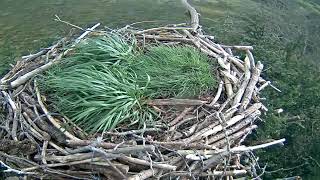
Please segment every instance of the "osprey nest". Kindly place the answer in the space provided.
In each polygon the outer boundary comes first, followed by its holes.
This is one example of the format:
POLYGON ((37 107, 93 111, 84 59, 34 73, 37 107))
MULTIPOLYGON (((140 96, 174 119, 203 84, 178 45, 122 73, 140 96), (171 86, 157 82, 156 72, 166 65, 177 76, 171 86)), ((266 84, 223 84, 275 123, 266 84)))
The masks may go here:
MULTIPOLYGON (((199 25, 198 12, 185 1, 181 1, 189 12, 191 23, 170 25, 142 30, 129 25, 117 30, 96 30, 99 24, 84 30, 82 36, 64 38, 55 44, 37 53, 22 57, 0 81, 1 122, 0 131, 0 148, 1 172, 7 176, 20 176, 43 179, 172 179, 209 179, 222 178, 231 179, 239 177, 259 177, 265 170, 259 166, 254 150, 284 143, 284 139, 277 140, 264 144, 249 146, 242 145, 248 135, 257 128, 256 121, 262 113, 266 113, 267 109, 260 101, 260 92, 271 83, 261 77, 263 66, 259 61, 255 62, 251 46, 228 46, 219 44, 210 36, 205 34, 199 25)), ((57 21, 68 23, 57 17, 57 21)))

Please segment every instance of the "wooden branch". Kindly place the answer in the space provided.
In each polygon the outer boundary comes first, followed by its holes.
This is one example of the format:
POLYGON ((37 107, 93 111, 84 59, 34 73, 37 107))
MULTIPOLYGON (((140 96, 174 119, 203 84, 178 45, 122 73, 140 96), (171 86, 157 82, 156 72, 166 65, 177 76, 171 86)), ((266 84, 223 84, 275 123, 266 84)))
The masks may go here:
POLYGON ((241 100, 245 91, 250 80, 251 75, 250 68, 250 61, 248 57, 246 57, 245 60, 245 69, 244 71, 245 75, 243 80, 233 100, 232 105, 234 105, 238 104, 241 100))
POLYGON ((189 11, 190 15, 190 24, 194 33, 197 33, 199 26, 199 17, 197 12, 195 8, 190 5, 187 1, 188 0, 181 0, 182 3, 185 8, 189 11))
POLYGON ((157 169, 149 169, 147 170, 141 171, 141 172, 135 175, 129 177, 128 180, 144 180, 149 178, 153 176, 161 170, 157 169))
POLYGON ((223 81, 220 81, 217 92, 214 98, 210 104, 208 105, 212 107, 219 99, 221 95, 223 86, 223 81))
POLYGON ((168 126, 169 124, 169 126, 173 126, 175 125, 186 116, 186 114, 193 110, 195 108, 191 107, 188 107, 184 109, 181 113, 182 114, 179 114, 173 121, 169 122, 168 126))
POLYGON ((247 50, 253 50, 253 47, 251 46, 235 46, 221 45, 223 48, 229 48, 233 49, 246 51, 247 50))
MULTIPOLYGON (((13 88, 15 88, 25 83, 30 79, 36 75, 43 72, 59 62, 63 56, 64 56, 69 53, 71 49, 68 49, 59 55, 53 60, 42 66, 32 71, 27 73, 10 83, 10 86, 13 88)), ((83 33, 83 34, 78 37, 73 45, 73 46, 78 43, 79 43, 81 39, 82 39, 87 35, 93 30, 101 24, 99 23, 90 28, 90 31, 87 31, 83 33)))
POLYGON ((243 96, 240 108, 240 112, 241 111, 245 110, 251 100, 254 89, 257 83, 261 73, 262 69, 263 69, 263 65, 259 61, 253 71, 252 77, 249 83, 243 96))
POLYGON ((70 133, 65 129, 62 127, 58 121, 56 121, 56 119, 52 117, 47 109, 43 103, 41 97, 39 90, 36 84, 36 81, 34 81, 34 84, 36 92, 36 97, 37 95, 38 102, 42 110, 48 119, 52 124, 54 126, 61 131, 64 135, 72 140, 81 140, 70 133))
MULTIPOLYGON (((122 161, 129 162, 135 164, 137 164, 150 167, 151 164, 152 163, 144 160, 139 159, 126 156, 121 156, 123 157, 116 158, 122 161)), ((153 162, 152 165, 154 168, 158 168, 168 170, 174 170, 178 167, 172 165, 160 163, 157 163, 153 162)))

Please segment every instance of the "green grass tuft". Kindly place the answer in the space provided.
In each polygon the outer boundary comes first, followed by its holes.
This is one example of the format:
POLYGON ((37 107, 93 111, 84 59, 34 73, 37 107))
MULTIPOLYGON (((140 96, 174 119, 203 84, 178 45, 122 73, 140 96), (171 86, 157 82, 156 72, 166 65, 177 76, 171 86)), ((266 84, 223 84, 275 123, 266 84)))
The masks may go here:
POLYGON ((130 65, 129 65, 132 70, 137 73, 139 84, 144 84, 148 75, 151 80, 147 88, 149 97, 172 97, 191 98, 199 96, 203 92, 215 87, 215 79, 212 74, 211 68, 208 57, 200 52, 195 48, 183 46, 160 46, 156 47, 151 47, 147 53, 133 57, 130 65))
POLYGON ((68 58, 64 59, 64 63, 49 71, 42 80, 42 87, 49 96, 58 111, 70 117, 74 122, 85 130, 92 133, 108 130, 115 128, 121 123, 125 122, 128 124, 145 123, 149 124, 157 120, 157 114, 146 104, 148 100, 154 98, 170 97, 186 98, 195 97, 208 90, 214 88, 215 84, 208 58, 193 48, 180 46, 174 47, 164 46, 152 47, 145 53, 133 53, 134 44, 128 43, 124 41, 117 35, 110 35, 102 38, 88 39, 78 47, 75 54, 68 58))

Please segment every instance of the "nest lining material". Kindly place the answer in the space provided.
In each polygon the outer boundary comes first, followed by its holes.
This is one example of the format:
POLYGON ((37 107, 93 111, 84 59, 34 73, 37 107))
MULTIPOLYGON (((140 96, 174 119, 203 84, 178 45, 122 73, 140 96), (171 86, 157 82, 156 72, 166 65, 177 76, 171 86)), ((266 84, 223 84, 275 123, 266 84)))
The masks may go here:
POLYGON ((197 17, 194 13, 195 9, 188 4, 185 4, 191 15, 191 27, 180 25, 172 25, 156 28, 141 30, 128 26, 116 31, 124 38, 130 38, 134 36, 137 41, 137 46, 143 49, 146 45, 163 44, 192 45, 219 65, 217 76, 220 82, 214 96, 209 96, 205 99, 156 99, 149 102, 150 107, 166 115, 161 119, 166 126, 159 125, 151 127, 145 126, 138 128, 119 127, 116 132, 111 130, 101 134, 89 135, 81 128, 71 122, 68 117, 50 112, 44 95, 40 93, 36 75, 55 67, 54 65, 63 62, 63 58, 71 54, 76 44, 89 36, 103 36, 107 33, 103 31, 92 31, 97 28, 98 24, 88 30, 75 40, 65 38, 48 48, 42 50, 38 53, 23 57, 1 80, 1 92, 0 97, 6 117, 3 121, 0 133, 1 141, 0 152, 1 164, 5 165, 8 172, 40 178, 91 179, 96 176, 105 179, 137 179, 160 178, 164 179, 182 177, 190 178, 207 177, 243 177, 247 176, 258 177, 257 172, 262 172, 252 151, 273 145, 284 143, 284 139, 278 140, 264 144, 248 147, 241 145, 247 136, 256 128, 255 121, 267 109, 260 101, 259 93, 271 83, 260 76, 263 66, 260 62, 255 63, 251 46, 225 46, 214 42, 210 36, 204 35, 199 26, 197 17), (247 57, 243 60, 238 59, 234 54, 240 51, 245 52, 247 57), (247 159, 246 163, 240 159, 247 159))

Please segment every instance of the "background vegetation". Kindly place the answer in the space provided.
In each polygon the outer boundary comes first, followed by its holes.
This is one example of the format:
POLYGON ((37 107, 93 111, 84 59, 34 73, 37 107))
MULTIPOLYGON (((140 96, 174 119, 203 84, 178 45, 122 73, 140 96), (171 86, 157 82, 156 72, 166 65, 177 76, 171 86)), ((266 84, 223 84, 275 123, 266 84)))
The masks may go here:
MULTIPOLYGON (((216 40, 228 44, 247 44, 254 45, 256 58, 262 61, 266 65, 264 73, 275 85, 281 89, 283 93, 278 93, 269 88, 265 95, 268 99, 266 103, 270 111, 268 115, 261 124, 262 126, 252 138, 253 142, 265 141, 271 138, 285 137, 288 141, 282 149, 270 149, 266 152, 258 152, 262 163, 268 163, 266 178, 285 177, 300 175, 307 179, 318 179, 320 175, 320 104, 320 71, 319 64, 320 32, 320 5, 319 0, 193 0, 201 14, 201 19, 206 31, 216 36, 216 40), (280 108, 284 109, 283 114, 278 114, 273 111, 280 108)), ((183 10, 176 2, 168 0, 147 1, 141 0, 104 1, 100 0, 84 1, 69 1, 65 2, 57 0, 48 5, 46 1, 35 0, 23 2, 19 1, 3 0, 0 4, 0 25, 5 28, 0 29, 0 58, 1 68, 21 53, 25 54, 48 43, 57 36, 65 34, 69 28, 62 28, 61 32, 57 33, 57 24, 52 20, 53 14, 61 14, 66 18, 74 23, 82 25, 88 24, 95 20, 104 22, 112 27, 143 20, 163 20, 167 23, 181 22, 183 18, 183 10), (20 4, 24 4, 24 10, 20 9, 20 4), (77 11, 70 11, 73 7, 77 11), (34 12, 31 17, 29 12, 34 12)))
MULTIPOLYGON (((265 178, 270 179, 277 177, 288 177, 298 175, 302 176, 307 179, 318 179, 320 176, 320 117, 320 70, 319 66, 320 28, 320 13, 319 9, 320 5, 315 1, 309 1, 261 0, 251 1, 245 0, 238 4, 226 1, 220 6, 229 10, 224 17, 212 19, 205 18, 205 24, 212 24, 207 30, 216 36, 218 41, 231 44, 250 44, 254 46, 256 59, 261 60, 266 66, 263 74, 282 90, 282 94, 270 89, 264 94, 267 98, 266 103, 270 111, 261 124, 261 128, 251 137, 252 143, 285 137, 288 140, 284 147, 264 150, 259 152, 260 162, 268 165, 265 178), (281 108, 285 111, 278 115, 275 110, 281 108)), ((200 7, 205 14, 211 13, 200 7)))

